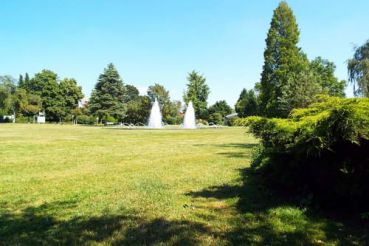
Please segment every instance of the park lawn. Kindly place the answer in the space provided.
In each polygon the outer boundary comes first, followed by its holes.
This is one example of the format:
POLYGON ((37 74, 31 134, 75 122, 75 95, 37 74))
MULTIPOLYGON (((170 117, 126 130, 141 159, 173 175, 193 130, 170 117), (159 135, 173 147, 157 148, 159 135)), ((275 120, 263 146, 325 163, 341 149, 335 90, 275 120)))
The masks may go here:
POLYGON ((166 245, 170 244, 193 245, 320 245, 359 244, 368 239, 364 231, 348 223, 319 216, 301 208, 278 201, 251 176, 249 170, 252 149, 258 142, 242 128, 183 130, 129 130, 63 125, 1 124, 0 132, 0 245, 95 245, 166 245))

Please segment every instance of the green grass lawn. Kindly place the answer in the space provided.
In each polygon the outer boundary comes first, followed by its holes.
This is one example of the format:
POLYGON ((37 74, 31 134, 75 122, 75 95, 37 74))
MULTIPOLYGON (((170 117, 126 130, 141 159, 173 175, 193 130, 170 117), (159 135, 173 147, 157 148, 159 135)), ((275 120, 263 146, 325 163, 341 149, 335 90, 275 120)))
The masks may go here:
POLYGON ((242 128, 187 130, 128 130, 75 126, 1 124, 0 132, 0 245, 53 245, 58 244, 79 245, 103 244, 108 245, 168 245, 172 244, 231 245, 333 245, 360 244, 369 239, 363 231, 348 223, 314 215, 301 208, 278 202, 248 173, 252 149, 258 142, 242 128))

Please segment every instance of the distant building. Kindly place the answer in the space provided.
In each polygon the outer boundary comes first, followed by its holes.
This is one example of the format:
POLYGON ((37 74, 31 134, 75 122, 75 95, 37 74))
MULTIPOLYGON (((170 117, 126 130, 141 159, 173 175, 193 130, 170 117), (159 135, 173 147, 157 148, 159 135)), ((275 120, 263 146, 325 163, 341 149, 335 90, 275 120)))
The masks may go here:
POLYGON ((78 106, 79 108, 83 108, 87 106, 89 102, 88 98, 85 97, 78 102, 78 106))
POLYGON ((231 119, 236 118, 238 117, 238 113, 234 113, 227 115, 224 117, 224 121, 225 125, 228 125, 231 119))
POLYGON ((15 120, 15 115, 3 115, 3 121, 13 122, 14 124, 15 120))
POLYGON ((45 114, 44 112, 39 112, 38 116, 37 117, 37 123, 42 124, 44 124, 46 122, 45 117, 46 119, 45 114))

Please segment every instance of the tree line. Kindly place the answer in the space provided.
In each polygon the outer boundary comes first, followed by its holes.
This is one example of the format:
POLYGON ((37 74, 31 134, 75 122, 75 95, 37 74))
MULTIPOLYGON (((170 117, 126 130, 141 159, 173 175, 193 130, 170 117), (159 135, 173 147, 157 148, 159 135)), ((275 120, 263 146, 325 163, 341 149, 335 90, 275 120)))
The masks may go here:
MULTIPOLYGON (((135 86, 125 83, 115 67, 111 62, 100 75, 88 101, 81 101, 84 97, 82 89, 74 78, 66 78, 60 79, 55 72, 48 70, 43 70, 31 78, 28 74, 20 75, 18 81, 10 76, 0 76, 0 116, 9 115, 15 115, 17 122, 33 122, 36 115, 40 112, 45 113, 47 122, 70 122, 84 124, 104 123, 108 122, 115 123, 122 122, 130 124, 146 124, 149 116, 152 103, 157 99, 160 103, 164 124, 181 124, 183 119, 183 112, 184 106, 181 101, 171 99, 169 92, 163 85, 156 83, 148 87, 146 95, 140 95, 139 91, 135 86)), ((215 124, 223 124, 225 115, 232 113, 232 109, 225 100, 218 101, 209 107, 207 102, 210 91, 204 76, 193 70, 187 77, 187 88, 182 98, 187 105, 192 100, 195 110, 197 119, 206 124, 209 121, 215 124)))

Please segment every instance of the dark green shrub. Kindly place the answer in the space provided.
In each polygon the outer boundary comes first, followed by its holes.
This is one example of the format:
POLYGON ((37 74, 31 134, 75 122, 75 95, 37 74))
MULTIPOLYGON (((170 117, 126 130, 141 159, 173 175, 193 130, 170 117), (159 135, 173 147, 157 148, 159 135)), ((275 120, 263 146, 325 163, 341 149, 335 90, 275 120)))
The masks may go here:
POLYGON ((92 125, 96 123, 96 121, 95 117, 86 115, 79 115, 77 118, 77 123, 79 124, 92 125))
POLYGON ((209 123, 212 123, 218 125, 222 125, 224 124, 224 120, 222 114, 218 112, 216 112, 209 115, 209 123))
POLYGON ((19 116, 17 117, 16 118, 16 123, 31 123, 33 122, 33 118, 31 117, 19 116))
POLYGON ((322 206, 333 208, 341 208, 365 211, 369 209, 369 99, 347 99, 327 97, 321 97, 318 102, 307 108, 293 110, 288 119, 270 119, 259 117, 251 117, 238 120, 239 125, 248 126, 251 132, 262 140, 263 150, 254 161, 254 167, 258 167, 262 179, 269 185, 289 196, 304 198, 311 197, 322 206))
POLYGON ((114 123, 114 124, 118 122, 117 119, 112 116, 109 115, 107 116, 106 117, 103 121, 105 123, 114 123))

